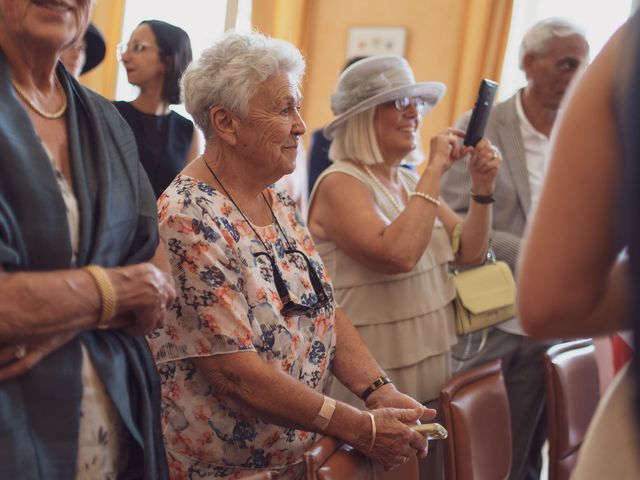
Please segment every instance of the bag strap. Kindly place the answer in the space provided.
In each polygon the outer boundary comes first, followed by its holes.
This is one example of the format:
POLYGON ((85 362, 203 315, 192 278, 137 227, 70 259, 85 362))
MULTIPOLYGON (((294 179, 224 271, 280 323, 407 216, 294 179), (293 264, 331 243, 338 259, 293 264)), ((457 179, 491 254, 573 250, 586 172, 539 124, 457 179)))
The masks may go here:
MULTIPOLYGON (((482 352, 486 345, 488 337, 489 328, 484 328, 482 331, 482 336, 480 344, 475 352, 469 354, 469 350, 471 346, 471 340, 473 336, 476 332, 472 332, 466 335, 465 336, 466 344, 464 352, 462 356, 458 357, 452 354, 452 359, 460 363, 456 367, 454 374, 462 370, 464 363, 477 357, 482 352)), ((459 339, 462 337, 458 337, 459 339)))
POLYGON ((459 252, 460 248, 460 240, 462 232, 463 227, 462 223, 457 223, 452 232, 450 242, 451 240, 451 245, 454 256, 459 252))

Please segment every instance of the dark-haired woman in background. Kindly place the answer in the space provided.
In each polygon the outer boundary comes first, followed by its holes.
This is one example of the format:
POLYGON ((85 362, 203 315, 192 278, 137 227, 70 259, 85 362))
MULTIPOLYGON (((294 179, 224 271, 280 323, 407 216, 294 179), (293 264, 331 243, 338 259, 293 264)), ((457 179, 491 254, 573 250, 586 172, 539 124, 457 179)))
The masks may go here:
POLYGON ((180 103, 180 90, 179 81, 185 69, 192 59, 191 45, 187 33, 180 28, 160 20, 144 20, 132 33, 128 43, 118 46, 119 57, 126 69, 128 81, 141 89, 138 97, 131 102, 117 101, 114 104, 134 132, 142 164, 150 180, 157 199, 189 160, 195 158, 199 152, 198 138, 192 122, 170 109, 170 105, 180 103))

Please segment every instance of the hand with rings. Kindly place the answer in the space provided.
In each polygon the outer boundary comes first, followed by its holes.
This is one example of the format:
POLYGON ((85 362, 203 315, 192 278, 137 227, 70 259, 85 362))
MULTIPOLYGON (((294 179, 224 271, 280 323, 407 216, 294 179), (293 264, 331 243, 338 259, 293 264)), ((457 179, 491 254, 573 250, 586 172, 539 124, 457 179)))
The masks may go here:
POLYGON ((62 333, 50 335, 43 339, 31 341, 28 344, 22 343, 12 345, 0 346, 0 382, 8 380, 19 376, 25 373, 31 369, 45 357, 62 346, 77 335, 76 330, 62 333))
POLYGON ((364 429, 362 438, 352 444, 371 459, 379 463, 387 470, 391 470, 409 461, 412 456, 426 456, 428 446, 425 437, 409 427, 424 415, 424 408, 409 409, 389 408, 378 408, 370 411, 374 418, 375 430, 376 434, 372 442, 372 428, 363 420, 364 429))
POLYGON ((27 352, 26 346, 23 344, 19 344, 15 345, 15 359, 19 360, 26 356, 27 352))
POLYGON ((0 369, 4 368, 7 365, 11 365, 24 358, 28 353, 27 348, 25 344, 9 344, 4 346, 0 346, 0 369))

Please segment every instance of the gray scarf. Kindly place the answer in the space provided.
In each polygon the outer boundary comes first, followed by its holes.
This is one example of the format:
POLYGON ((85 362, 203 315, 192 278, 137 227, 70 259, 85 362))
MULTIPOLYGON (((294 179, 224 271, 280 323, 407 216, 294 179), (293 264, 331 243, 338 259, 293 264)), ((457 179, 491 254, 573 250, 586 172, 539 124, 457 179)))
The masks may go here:
MULTIPOLYGON (((80 373, 82 342, 86 347, 99 374, 130 433, 129 467, 119 478, 168 479, 159 421, 160 403, 159 377, 144 338, 131 337, 118 332, 97 330, 83 333, 62 348, 48 356, 29 372, 17 378, 0 384, 0 478, 41 479, 53 480, 75 478, 78 445, 79 411, 82 389, 80 373)), ((107 267, 133 264, 152 258, 158 243, 154 194, 139 163, 134 137, 128 127, 108 101, 83 87, 58 64, 57 74, 68 97, 67 123, 73 184, 80 211, 80 242, 77 262, 79 266, 95 263, 107 267)), ((8 272, 71 269, 71 247, 64 203, 49 160, 23 107, 17 100, 10 83, 10 71, 4 54, 0 49, 0 264, 8 272)))

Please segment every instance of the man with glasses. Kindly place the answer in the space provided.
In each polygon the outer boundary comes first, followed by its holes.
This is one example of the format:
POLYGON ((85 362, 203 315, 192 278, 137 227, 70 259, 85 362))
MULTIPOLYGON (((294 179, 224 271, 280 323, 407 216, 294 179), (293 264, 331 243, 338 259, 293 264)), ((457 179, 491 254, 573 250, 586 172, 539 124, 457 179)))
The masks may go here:
MULTIPOLYGON (((492 196, 494 201, 491 240, 497 259, 506 261, 515 272, 522 236, 529 218, 537 202, 543 180, 550 135, 564 96, 572 79, 588 59, 589 46, 581 30, 564 19, 551 18, 537 22, 525 35, 520 46, 520 66, 527 78, 526 86, 505 102, 495 106, 487 124, 485 135, 502 153, 505 167, 498 172, 495 189, 492 196)), ((452 354, 459 359, 458 370, 464 370, 502 357, 504 375, 510 402, 512 421, 513 455, 511 479, 538 479, 541 466, 541 448, 546 438, 546 426, 542 355, 551 343, 534 341, 525 336, 516 318, 489 330, 485 346, 475 355, 482 343, 482 332, 461 339, 452 354)), ((471 185, 465 161, 455 163, 443 178, 441 195, 458 213, 467 214, 471 185)), ((457 126, 466 130, 470 116, 469 112, 462 117, 457 126)))

